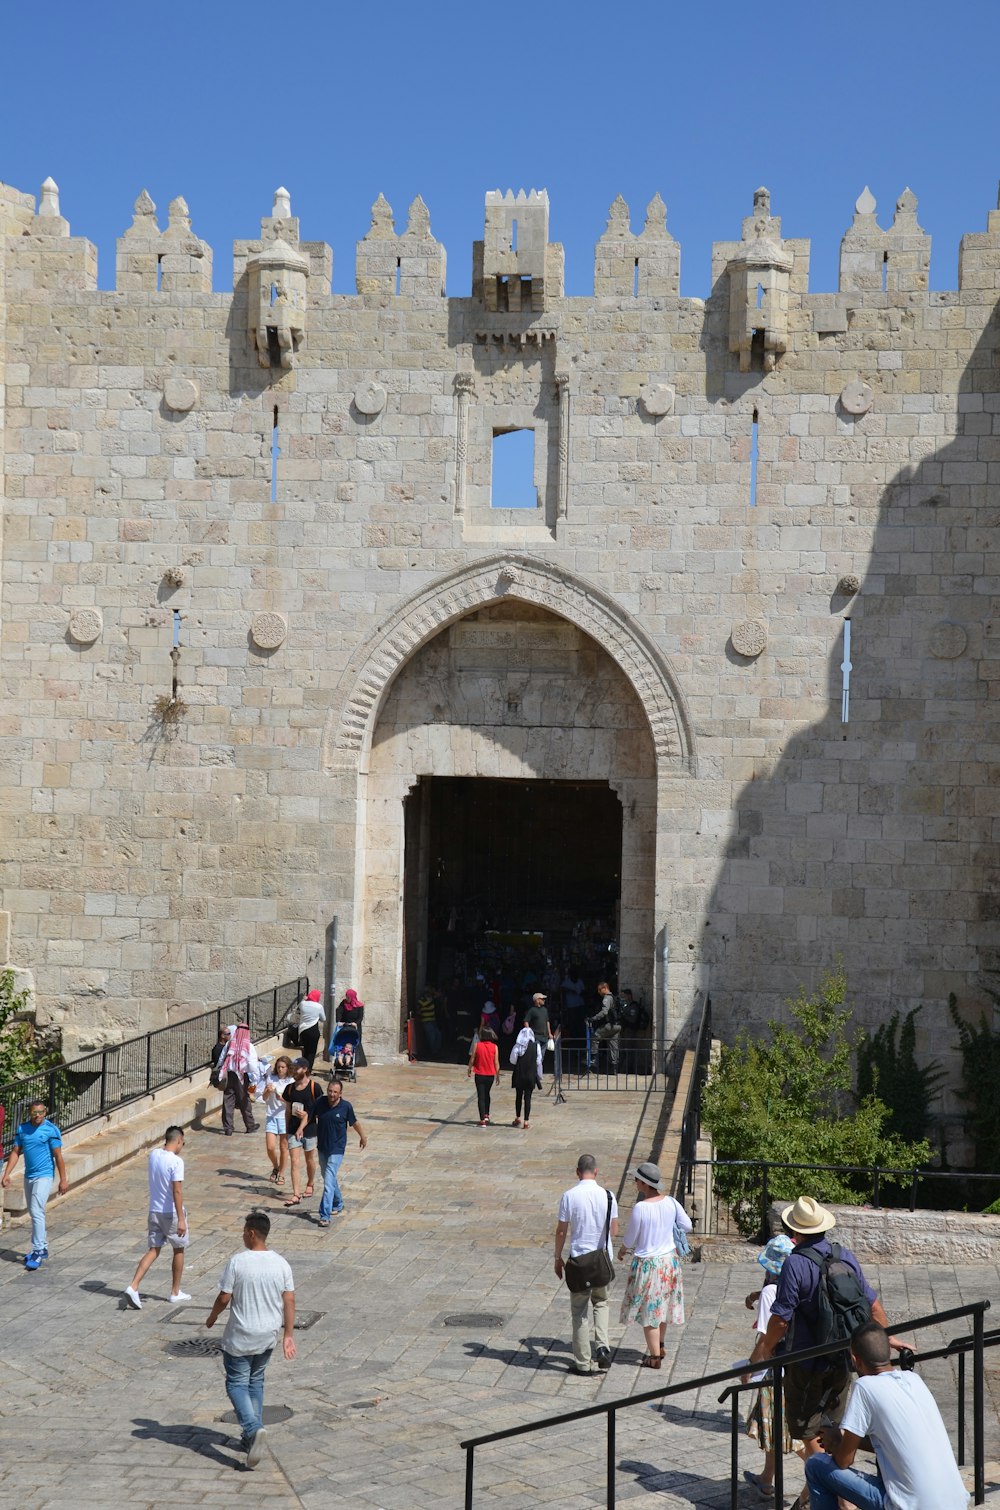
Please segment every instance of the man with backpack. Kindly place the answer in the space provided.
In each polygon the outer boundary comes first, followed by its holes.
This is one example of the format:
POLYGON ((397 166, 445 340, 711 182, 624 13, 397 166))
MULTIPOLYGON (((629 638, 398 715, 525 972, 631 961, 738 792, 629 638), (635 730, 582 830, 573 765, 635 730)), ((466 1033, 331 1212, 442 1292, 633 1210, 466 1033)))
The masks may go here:
POLYGON ((843 1342, 843 1350, 789 1366, 784 1372, 784 1399, 786 1423, 791 1437, 803 1440, 806 1457, 821 1451, 820 1433, 824 1424, 840 1422, 845 1407, 851 1378, 849 1343, 857 1328, 873 1320, 883 1327, 888 1327, 887 1317, 855 1254, 830 1241, 827 1235, 835 1225, 836 1217, 811 1196, 802 1196, 782 1212, 782 1223, 795 1245, 782 1268, 766 1334, 760 1337, 750 1356, 750 1364, 758 1367, 779 1351, 791 1352, 829 1342, 843 1342))
POLYGON ((621 1027, 618 1003, 607 982, 602 981, 596 989, 602 1003, 599 1009, 589 1020, 592 1037, 599 1043, 606 1043, 611 1072, 617 1072, 619 1060, 619 1042, 621 1027))

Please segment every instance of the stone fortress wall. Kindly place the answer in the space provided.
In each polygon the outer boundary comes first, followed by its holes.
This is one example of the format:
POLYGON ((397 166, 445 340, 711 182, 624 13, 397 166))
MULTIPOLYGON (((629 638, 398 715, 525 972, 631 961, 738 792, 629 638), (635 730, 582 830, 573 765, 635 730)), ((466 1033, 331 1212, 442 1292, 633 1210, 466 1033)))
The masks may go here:
POLYGON ((974 1012, 997 965, 995 644, 1000 583, 995 537, 1000 478, 1000 210, 962 241, 958 291, 928 291, 929 243, 908 190, 885 229, 866 190, 843 241, 837 292, 809 292, 809 242, 786 238, 761 189, 737 239, 716 244, 708 300, 679 296, 680 253, 657 195, 638 234, 620 198, 596 247, 594 296, 566 297, 545 194, 488 194, 469 298, 445 297, 445 256, 419 198, 401 234, 381 196, 357 250, 356 295, 331 294, 331 248, 303 240, 283 189, 256 239, 235 243, 233 293, 212 292, 212 255, 175 199, 164 230, 146 193, 118 245, 115 290, 97 289, 95 248, 69 231, 50 180, 39 199, 0 187, 0 426, 3 438, 2 801, 10 961, 34 980, 41 1020, 61 1029, 66 1049, 137 1031, 306 970, 321 979, 334 917, 338 928, 337 992, 352 982, 370 1005, 370 1048, 398 1049, 402 912, 402 799, 422 775, 588 775, 609 782, 623 801, 622 970, 680 1033, 709 985, 721 1030, 761 1021, 840 956, 861 1023, 922 1003, 922 1045, 953 1063, 947 994, 974 1012), (514 427, 534 430, 537 508, 490 507, 492 437, 514 427), (845 620, 851 624, 848 721, 842 699, 845 620), (498 650, 475 664, 461 646, 498 650))

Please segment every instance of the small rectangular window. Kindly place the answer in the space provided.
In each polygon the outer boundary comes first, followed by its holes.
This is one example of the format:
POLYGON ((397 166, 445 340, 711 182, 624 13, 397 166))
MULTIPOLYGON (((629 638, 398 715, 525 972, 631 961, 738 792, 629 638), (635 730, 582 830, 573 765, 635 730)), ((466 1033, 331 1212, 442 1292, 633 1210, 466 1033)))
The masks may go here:
POLYGON ((533 509, 539 505, 534 479, 534 429, 526 428, 493 432, 492 450, 491 493, 490 502, 492 508, 513 509, 533 509))
POLYGON ((847 617, 844 621, 843 646, 843 658, 841 663, 842 679, 842 696, 841 719, 844 724, 848 723, 850 710, 850 678, 852 669, 851 652, 851 619, 847 617))
POLYGON ((401 292, 401 258, 396 258, 395 283, 395 293, 398 297, 401 292))
POLYGON ((518 222, 515 217, 511 223, 511 252, 517 252, 518 226, 518 222))
POLYGON ((758 451, 758 411, 754 409, 752 419, 751 447, 750 458, 750 495, 749 500, 750 506, 755 506, 757 501, 758 451))
POLYGON ((278 408, 276 405, 273 410, 273 418, 271 452, 271 491, 270 495, 272 503, 277 501, 278 469, 278 462, 280 454, 278 419, 278 408))

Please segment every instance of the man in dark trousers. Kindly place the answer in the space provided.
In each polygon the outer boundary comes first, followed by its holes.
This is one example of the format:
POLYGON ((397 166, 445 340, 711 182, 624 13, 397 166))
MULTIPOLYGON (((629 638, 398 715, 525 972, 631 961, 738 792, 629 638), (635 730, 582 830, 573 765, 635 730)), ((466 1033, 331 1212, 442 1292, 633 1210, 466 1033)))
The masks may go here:
MULTIPOLYGON (((819 1261, 831 1255, 831 1245, 827 1235, 837 1222, 835 1216, 812 1197, 802 1196, 782 1212, 782 1221, 795 1246, 782 1267, 766 1333, 759 1338, 748 1360, 755 1367, 769 1360, 793 1331, 787 1351, 803 1349, 818 1344, 820 1271, 819 1261)), ((846 1404, 851 1375, 846 1351, 790 1365, 784 1372, 784 1398, 787 1428, 792 1437, 803 1440, 806 1458, 820 1451, 821 1422, 839 1422, 846 1404)), ((870 1307, 872 1320, 885 1328, 889 1324, 878 1297, 864 1276, 855 1254, 843 1248, 840 1255, 855 1273, 870 1307)))

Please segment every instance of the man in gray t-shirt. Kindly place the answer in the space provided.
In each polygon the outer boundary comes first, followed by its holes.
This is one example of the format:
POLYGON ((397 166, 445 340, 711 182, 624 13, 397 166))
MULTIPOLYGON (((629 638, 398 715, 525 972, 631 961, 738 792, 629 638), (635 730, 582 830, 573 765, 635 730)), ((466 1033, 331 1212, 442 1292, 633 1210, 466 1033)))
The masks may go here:
POLYGON ((244 1251, 231 1256, 221 1277, 219 1293, 205 1324, 210 1329, 228 1306, 230 1310, 222 1341, 227 1393, 236 1412, 242 1433, 241 1450, 245 1451, 247 1468, 255 1468, 262 1454, 266 1432, 263 1427, 263 1392, 266 1367, 281 1331, 284 1357, 291 1362, 297 1354, 294 1340, 295 1304, 293 1274, 285 1258, 266 1247, 271 1223, 266 1213, 254 1211, 246 1219, 243 1232, 244 1251))

